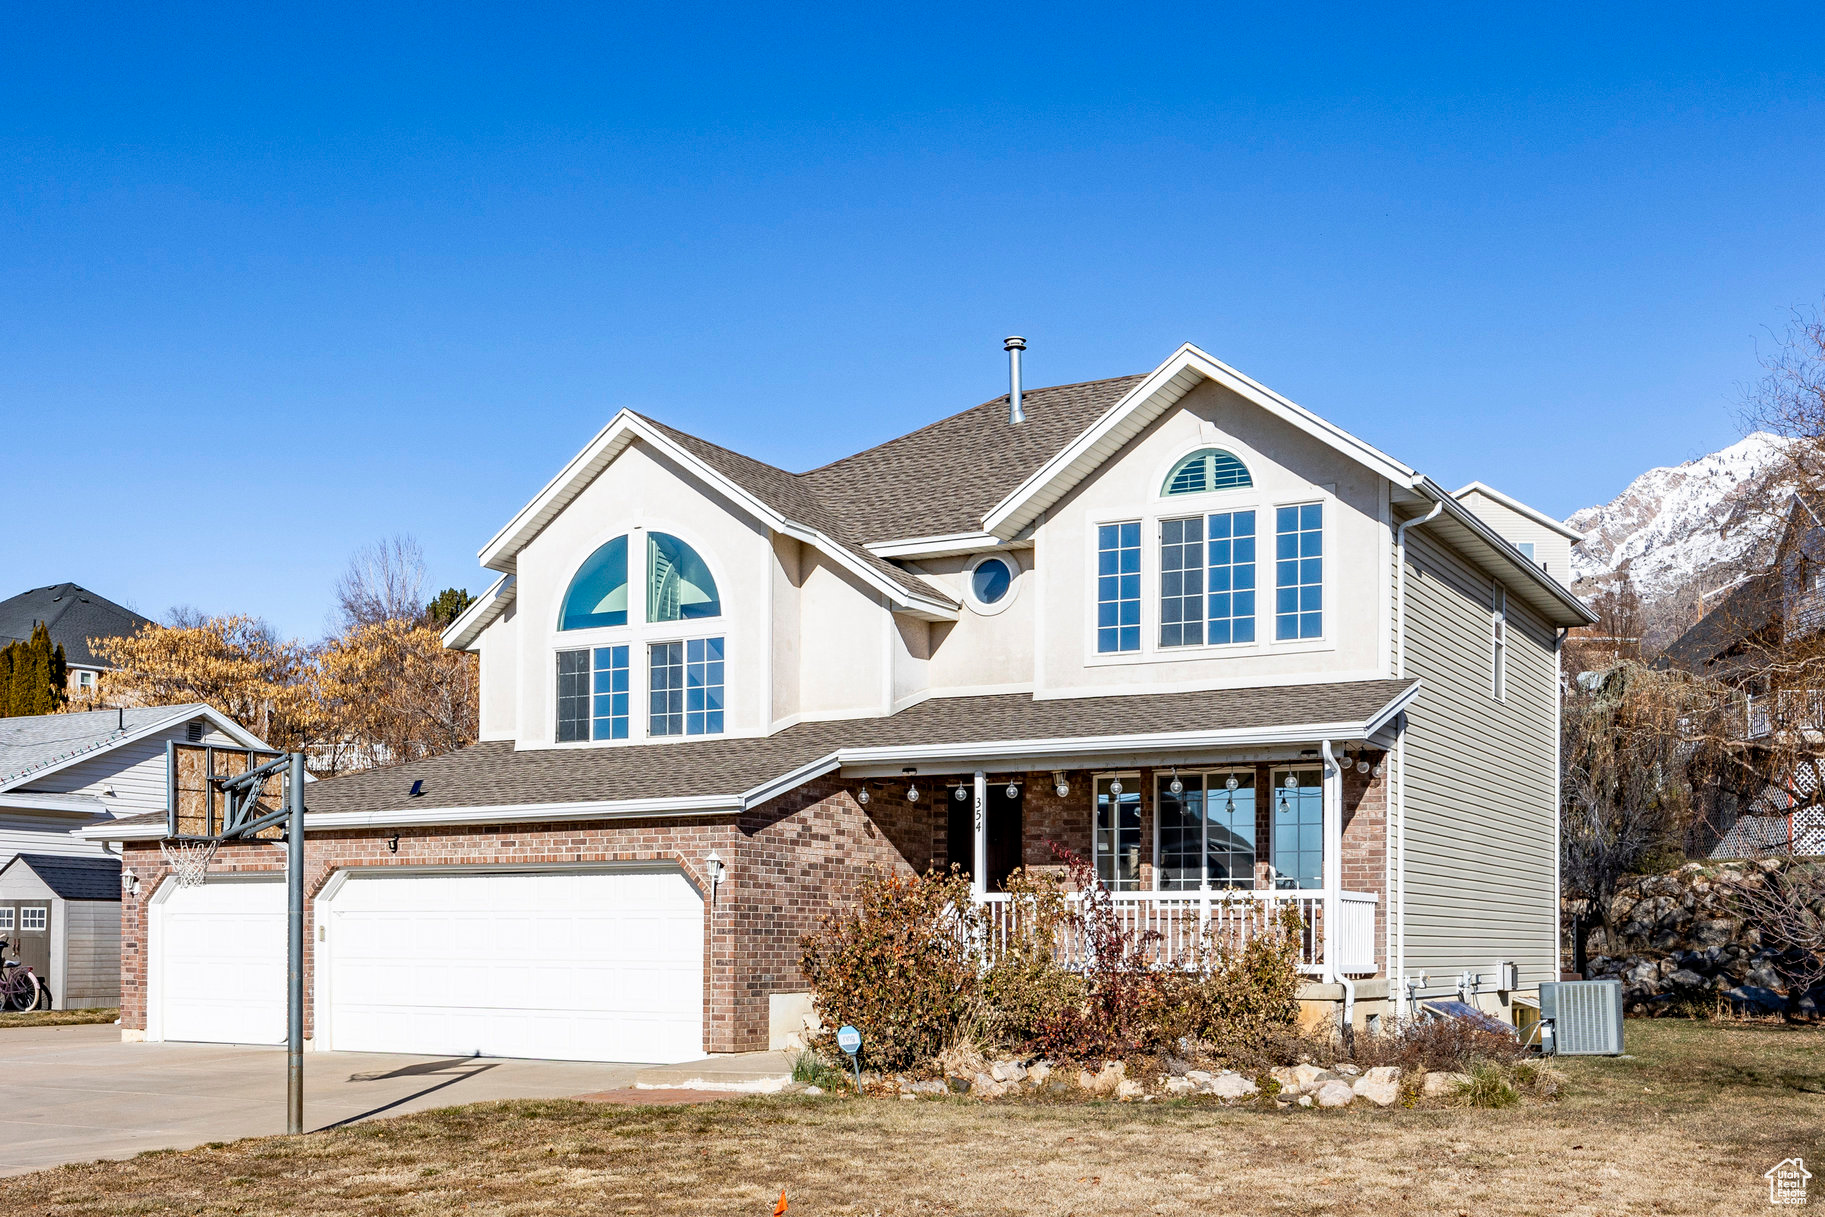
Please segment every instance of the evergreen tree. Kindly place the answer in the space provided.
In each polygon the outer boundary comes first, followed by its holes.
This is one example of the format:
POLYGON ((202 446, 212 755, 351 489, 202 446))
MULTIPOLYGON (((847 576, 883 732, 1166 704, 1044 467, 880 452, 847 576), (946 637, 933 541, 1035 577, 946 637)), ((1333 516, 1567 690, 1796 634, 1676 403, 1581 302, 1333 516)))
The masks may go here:
POLYGON ((14 642, 0 650, 0 713, 12 716, 48 714, 60 710, 67 699, 67 663, 63 647, 52 643, 44 622, 37 622, 29 640, 14 642))
POLYGON ((473 603, 474 597, 463 588, 448 588, 439 593, 426 607, 425 616, 427 623, 442 631, 473 603))
POLYGON ((11 694, 15 662, 19 646, 16 642, 0 648, 0 717, 11 716, 11 694))

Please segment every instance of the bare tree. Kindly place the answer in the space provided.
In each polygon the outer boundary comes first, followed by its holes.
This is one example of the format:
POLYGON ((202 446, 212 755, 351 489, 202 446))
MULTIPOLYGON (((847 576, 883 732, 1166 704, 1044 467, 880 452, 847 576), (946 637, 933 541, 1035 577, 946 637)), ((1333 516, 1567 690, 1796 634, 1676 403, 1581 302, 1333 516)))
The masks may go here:
POLYGON ((427 568, 422 548, 410 534, 399 534, 356 550, 335 588, 334 633, 341 634, 355 628, 390 621, 417 622, 425 613, 424 590, 427 568))
POLYGON ((1792 864, 1750 873, 1737 883, 1732 899, 1748 927, 1758 930, 1762 946, 1774 953, 1772 963, 1788 986, 1789 999, 1796 1000, 1825 980, 1825 868, 1812 864, 1792 864))

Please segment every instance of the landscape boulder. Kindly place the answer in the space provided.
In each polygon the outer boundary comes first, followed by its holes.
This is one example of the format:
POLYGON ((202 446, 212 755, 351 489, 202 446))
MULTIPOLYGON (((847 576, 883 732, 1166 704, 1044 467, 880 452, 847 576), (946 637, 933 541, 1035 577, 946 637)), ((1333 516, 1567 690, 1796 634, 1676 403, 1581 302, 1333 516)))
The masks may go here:
POLYGON ((1352 1088, 1356 1096, 1383 1107, 1389 1106, 1398 1101, 1400 1094, 1400 1071, 1398 1067, 1382 1066, 1370 1069, 1354 1081, 1352 1088))
POLYGON ((1224 1071, 1211 1081, 1206 1092, 1226 1100, 1237 1099, 1257 1094, 1259 1088, 1253 1080, 1233 1071, 1224 1071))
POLYGON ((1453 1097, 1470 1084, 1471 1079, 1468 1074, 1457 1072, 1439 1071, 1426 1073, 1422 1085, 1422 1094, 1427 1098, 1453 1097))
POLYGON ((1355 1099, 1355 1094, 1350 1084, 1339 1078, 1334 1077, 1319 1084, 1312 1097, 1319 1107, 1334 1108, 1347 1106, 1355 1099))

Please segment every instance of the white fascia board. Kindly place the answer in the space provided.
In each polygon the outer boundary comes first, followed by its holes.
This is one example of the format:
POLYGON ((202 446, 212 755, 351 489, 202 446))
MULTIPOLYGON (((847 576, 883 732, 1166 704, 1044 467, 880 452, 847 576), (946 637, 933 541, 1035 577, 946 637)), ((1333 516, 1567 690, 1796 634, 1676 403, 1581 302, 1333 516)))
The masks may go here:
MULTIPOLYGON (((714 795, 710 796, 454 807, 416 807, 377 811, 307 813, 306 832, 345 829, 506 824, 511 823, 640 818, 691 815, 715 816, 741 811, 744 799, 739 795, 714 795)), ((77 835, 95 840, 157 840, 166 836, 166 824, 162 821, 131 824, 98 824, 79 829, 77 835)))
POLYGON ((260 750, 277 751, 236 722, 203 702, 172 707, 172 714, 115 738, 105 740, 44 765, 19 774, 0 783, 0 793, 9 791, 28 782, 33 782, 75 764, 92 759, 116 748, 139 741, 179 724, 198 718, 204 718, 243 747, 260 750))
POLYGON ((1118 736, 1066 737, 1033 740, 979 741, 928 745, 886 746, 839 750, 835 755, 843 766, 922 762, 945 762, 1018 756, 1034 757, 1261 746, 1322 739, 1351 740, 1366 738, 1365 723, 1358 721, 1164 733, 1153 733, 1118 736))
POLYGON ((867 543, 864 547, 870 552, 885 559, 910 559, 955 556, 1005 548, 1007 543, 992 532, 975 532, 867 543))
POLYGON ((1548 529, 1566 538, 1574 544, 1581 542, 1585 535, 1569 527, 1563 523, 1524 503, 1477 480, 1453 492, 1453 497, 1461 501, 1465 495, 1475 493, 1496 502, 1548 529))
POLYGON ((1418 697, 1422 689, 1422 681, 1416 678, 1408 688, 1399 694, 1363 724, 1363 737, 1372 737, 1381 732, 1412 704, 1418 697))
POLYGON ((836 770, 840 767, 839 753, 834 752, 748 790, 741 797, 745 807, 758 806, 807 782, 836 770))
POLYGON ((449 649, 466 651, 471 649, 481 634, 513 603, 517 593, 517 575, 503 574, 447 627, 442 636, 443 645, 449 649))
POLYGON ((861 562, 843 546, 819 530, 788 518, 715 470, 625 408, 578 455, 479 552, 482 566, 512 574, 518 552, 636 437, 690 471, 768 528, 814 547, 903 610, 930 616, 938 620, 956 620, 962 606, 934 592, 929 596, 906 588, 861 562))
POLYGON ((1500 566, 1505 566, 1510 576, 1518 572, 1522 577, 1520 591, 1524 594, 1530 589, 1544 593, 1552 601, 1570 611, 1573 626, 1594 624, 1598 617, 1573 593, 1540 567, 1520 553, 1516 547, 1473 511, 1428 477, 1417 476, 1412 488, 1444 507, 1444 514, 1471 533, 1474 539, 1485 545, 1500 566))
POLYGON ((1052 500, 1035 502, 1045 489, 1061 479, 1070 480, 1074 469, 1082 476, 1113 454, 1127 438, 1126 431, 1138 432, 1158 411, 1137 418, 1149 407, 1168 408, 1203 380, 1216 382, 1290 425, 1392 481, 1408 485, 1416 472, 1356 437, 1223 363, 1194 345, 1187 342, 1069 445, 1036 471, 984 517, 985 530, 1003 537, 1012 537, 1052 500))

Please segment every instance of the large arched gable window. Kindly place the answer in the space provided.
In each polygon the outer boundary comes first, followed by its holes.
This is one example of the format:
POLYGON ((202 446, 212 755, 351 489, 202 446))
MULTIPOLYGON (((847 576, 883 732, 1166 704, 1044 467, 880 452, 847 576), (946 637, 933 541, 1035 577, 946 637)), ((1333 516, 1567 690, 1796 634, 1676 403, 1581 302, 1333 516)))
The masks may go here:
POLYGON ((559 630, 569 630, 628 625, 629 602, 628 537, 624 534, 602 545, 589 556, 574 575, 562 603, 559 630))
POLYGON ((1206 448, 1193 453, 1179 462, 1166 479, 1163 494, 1167 496, 1252 487, 1252 479, 1245 464, 1232 453, 1216 448, 1206 448))
POLYGON ((647 620, 651 623, 720 617, 720 600, 714 580, 705 564, 693 548, 673 535, 651 531, 648 535, 647 620))

